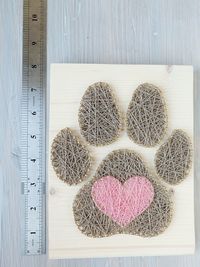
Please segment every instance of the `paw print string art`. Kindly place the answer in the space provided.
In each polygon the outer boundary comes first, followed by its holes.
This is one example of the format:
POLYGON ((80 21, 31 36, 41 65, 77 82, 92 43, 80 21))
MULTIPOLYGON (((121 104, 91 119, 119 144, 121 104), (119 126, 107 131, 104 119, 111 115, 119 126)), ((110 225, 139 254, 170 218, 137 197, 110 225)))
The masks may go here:
MULTIPOLYGON (((163 141, 167 132, 168 121, 166 104, 161 89, 151 84, 141 84, 134 92, 126 113, 126 127, 129 138, 137 144, 147 147, 153 147, 163 142, 156 152, 155 159, 155 171, 150 170, 140 154, 132 149, 120 149, 110 152, 102 161, 91 179, 81 187, 74 200, 73 207, 74 220, 79 230, 88 237, 99 238, 106 237, 117 234, 127 234, 145 237, 152 237, 160 234, 166 230, 172 220, 174 209, 172 192, 165 183, 175 185, 183 181, 188 175, 192 162, 192 145, 188 134, 180 129, 176 129, 169 138, 163 141)), ((51 152, 51 161, 56 174, 60 179, 70 185, 75 185, 86 179, 92 164, 90 153, 87 146, 102 146, 110 144, 118 138, 124 124, 122 114, 118 106, 110 85, 104 82, 98 82, 88 87, 82 98, 79 109, 78 118, 82 138, 77 136, 73 131, 68 128, 62 129, 53 140, 51 152)))

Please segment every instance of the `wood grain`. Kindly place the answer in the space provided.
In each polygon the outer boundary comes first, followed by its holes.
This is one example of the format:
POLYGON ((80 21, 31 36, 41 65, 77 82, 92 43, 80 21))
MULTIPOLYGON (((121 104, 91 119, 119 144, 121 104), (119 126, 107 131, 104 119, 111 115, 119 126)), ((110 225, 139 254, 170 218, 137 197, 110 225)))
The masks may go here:
MULTIPOLYGON (((195 74, 195 115, 199 114, 200 110, 199 99, 200 73, 200 0, 161 0, 157 1, 141 0, 48 0, 48 63, 98 63, 163 64, 193 64, 195 74)), ((20 108, 22 44, 22 0, 0 0, 0 56, 1 60, 0 69, 0 95, 1 129, 0 134, 1 146, 0 165, 3 181, 3 190, 2 239, 0 261, 0 267, 42 267, 47 266, 54 267, 104 267, 118 266, 155 267, 161 266, 166 267, 196 267, 200 265, 200 196, 199 192, 200 184, 200 162, 196 160, 195 165, 195 202, 196 224, 196 256, 151 257, 99 259, 75 260, 63 260, 49 261, 47 256, 31 257, 24 257, 21 252, 20 221, 19 205, 20 201, 20 173, 19 169, 20 151, 20 119, 19 114, 20 108)), ((199 119, 196 115, 195 122, 195 142, 196 146, 195 153, 196 159, 199 158, 200 134, 200 126, 199 119)))

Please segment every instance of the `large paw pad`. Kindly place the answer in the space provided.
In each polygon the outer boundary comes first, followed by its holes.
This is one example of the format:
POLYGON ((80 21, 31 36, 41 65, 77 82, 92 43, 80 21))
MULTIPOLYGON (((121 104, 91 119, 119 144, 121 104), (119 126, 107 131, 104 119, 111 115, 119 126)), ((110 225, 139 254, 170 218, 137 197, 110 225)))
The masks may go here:
POLYGON ((119 233, 126 233, 144 236, 154 236, 164 231, 171 221, 172 211, 172 206, 171 193, 167 190, 150 174, 141 157, 135 151, 122 149, 111 152, 102 162, 97 170, 93 179, 81 188, 75 199, 73 208, 75 221, 79 229, 85 234, 92 237, 101 237, 108 236, 119 233), (103 186, 106 186, 104 192, 103 191, 103 186))

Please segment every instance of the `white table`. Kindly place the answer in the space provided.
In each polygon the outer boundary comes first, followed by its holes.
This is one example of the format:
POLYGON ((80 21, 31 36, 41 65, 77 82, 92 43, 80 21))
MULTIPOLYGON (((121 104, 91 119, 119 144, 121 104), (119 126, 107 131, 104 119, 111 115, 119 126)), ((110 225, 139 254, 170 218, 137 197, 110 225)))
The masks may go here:
MULTIPOLYGON (((198 88, 200 83, 200 2, 196 0, 79 0, 48 0, 48 67, 51 62, 65 63, 92 63, 167 64, 193 64, 195 73, 195 111, 197 115, 200 111, 198 88)), ((122 266, 129 267, 133 266, 138 267, 146 266, 151 267, 174 267, 191 267, 200 265, 200 213, 199 209, 200 201, 200 179, 198 173, 200 169, 200 164, 197 160, 199 152, 195 151, 196 158, 195 169, 196 240, 196 256, 159 257, 137 258, 122 258, 49 261, 46 256, 25 257, 21 255, 20 214, 20 120, 19 121, 22 65, 22 0, 0 0, 0 85, 0 112, 1 116, 0 138, 1 142, 0 153, 0 167, 3 178, 2 237, 0 261, 0 267, 43 267, 47 266, 58 267, 80 267, 113 267, 122 266)), ((196 148, 199 147, 200 122, 196 115, 195 124, 195 137, 196 148)))

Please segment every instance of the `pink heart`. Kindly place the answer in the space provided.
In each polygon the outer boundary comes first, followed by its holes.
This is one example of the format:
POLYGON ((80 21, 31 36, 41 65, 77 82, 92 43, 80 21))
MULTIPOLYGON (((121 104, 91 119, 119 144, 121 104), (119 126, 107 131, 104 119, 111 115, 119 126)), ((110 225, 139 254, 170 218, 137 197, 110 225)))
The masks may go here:
POLYGON ((147 178, 139 176, 134 176, 130 178, 122 184, 119 180, 114 177, 110 176, 106 176, 101 178, 94 183, 92 187, 91 195, 94 202, 101 212, 102 212, 111 218, 122 227, 128 224, 148 208, 153 200, 154 194, 154 189, 151 183, 147 178))

